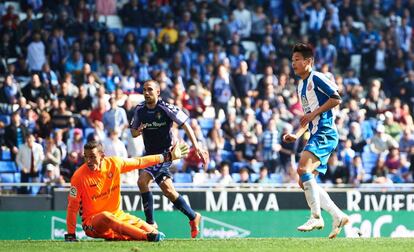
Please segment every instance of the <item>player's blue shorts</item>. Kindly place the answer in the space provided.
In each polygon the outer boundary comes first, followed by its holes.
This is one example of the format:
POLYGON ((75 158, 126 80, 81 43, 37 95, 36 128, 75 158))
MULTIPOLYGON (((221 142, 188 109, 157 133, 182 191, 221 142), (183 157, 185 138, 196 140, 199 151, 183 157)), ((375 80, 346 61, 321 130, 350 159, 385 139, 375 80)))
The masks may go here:
POLYGON ((170 173, 169 169, 172 163, 170 160, 170 162, 166 162, 158 164, 154 166, 149 167, 143 170, 146 172, 150 174, 153 178, 157 184, 159 184, 167 178, 172 178, 172 174, 170 173))
POLYGON ((321 164, 316 170, 321 173, 325 174, 327 170, 327 164, 331 153, 335 150, 337 146, 339 141, 337 133, 328 134, 316 132, 313 136, 312 134, 307 144, 304 149, 304 150, 308 151, 312 153, 320 160, 321 164))

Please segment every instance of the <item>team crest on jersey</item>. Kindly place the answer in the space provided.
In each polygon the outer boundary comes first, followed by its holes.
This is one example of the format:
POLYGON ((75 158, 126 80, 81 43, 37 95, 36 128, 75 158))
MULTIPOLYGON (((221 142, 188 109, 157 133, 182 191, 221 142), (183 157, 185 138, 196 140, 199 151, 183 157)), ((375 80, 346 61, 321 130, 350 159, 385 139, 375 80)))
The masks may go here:
POLYGON ((111 172, 108 173, 108 178, 111 179, 112 179, 113 175, 113 173, 111 172))
POLYGON ((160 112, 157 112, 156 115, 155 115, 157 120, 160 120, 162 116, 160 112))
POLYGON ((308 91, 312 90, 313 86, 312 83, 308 83, 307 88, 308 91))

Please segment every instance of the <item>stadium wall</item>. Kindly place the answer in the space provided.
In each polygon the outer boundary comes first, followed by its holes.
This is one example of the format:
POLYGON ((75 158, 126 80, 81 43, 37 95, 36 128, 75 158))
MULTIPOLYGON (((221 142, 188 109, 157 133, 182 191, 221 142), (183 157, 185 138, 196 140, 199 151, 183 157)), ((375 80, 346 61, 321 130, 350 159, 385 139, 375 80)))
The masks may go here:
MULTIPOLYGON (((203 217, 201 225, 201 238, 227 238, 250 237, 325 237, 329 235, 331 218, 323 212, 326 226, 323 230, 305 233, 295 231, 296 227, 309 217, 309 210, 283 210, 278 211, 212 212, 202 211, 203 217)), ((62 240, 66 231, 65 218, 65 211, 2 211, 0 215, 0 221, 1 225, 0 240, 24 240, 28 239, 37 240, 43 239, 62 240)), ((342 237, 414 237, 414 220, 412 212, 404 211, 369 211, 349 212, 351 221, 340 235, 342 237)), ((155 216, 160 229, 170 238, 189 238, 189 228, 187 218, 177 211, 168 212, 164 211, 156 211, 155 216)), ((77 232, 77 238, 87 239, 78 223, 77 232)), ((144 214, 140 211, 131 212, 142 218, 144 214)))
MULTIPOLYGON (((217 188, 213 189, 183 189, 179 190, 180 193, 195 210, 212 212, 217 211, 223 212, 228 211, 274 211, 299 209, 308 209, 308 208, 303 192, 295 189, 249 188, 232 188, 222 189, 217 188)), ((338 207, 350 211, 398 211, 403 210, 414 211, 414 192, 410 191, 391 191, 385 192, 381 191, 367 190, 363 191, 354 189, 332 189, 328 191, 331 197, 338 207)), ((0 196, 0 211, 29 210, 66 210, 68 190, 67 188, 56 188, 51 195, 25 196, 21 195, 9 196, 0 196)), ((122 190, 122 209, 129 211, 142 211, 141 196, 137 190, 122 190)), ((172 211, 173 207, 172 203, 158 191, 154 191, 154 210, 172 211)))

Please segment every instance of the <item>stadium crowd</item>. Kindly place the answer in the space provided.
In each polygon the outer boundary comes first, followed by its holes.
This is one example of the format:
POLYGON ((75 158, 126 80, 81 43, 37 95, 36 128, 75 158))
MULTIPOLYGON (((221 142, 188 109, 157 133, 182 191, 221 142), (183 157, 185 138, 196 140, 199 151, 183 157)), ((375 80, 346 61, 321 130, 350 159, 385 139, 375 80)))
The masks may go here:
MULTIPOLYGON (((315 69, 324 73, 337 84, 343 101, 337 112, 336 122, 340 136, 339 147, 330 159, 328 174, 319 178, 322 182, 336 184, 384 183, 388 184, 412 182, 414 173, 414 52, 413 48, 414 0, 327 0, 323 1, 243 0, 133 0, 127 1, 93 0, 22 0, 8 2, 0 1, 0 73, 0 141, 3 160, 15 160, 17 169, 12 181, 0 174, 3 182, 69 182, 71 176, 82 161, 84 143, 92 139, 104 142, 105 154, 124 157, 144 155, 142 139, 133 139, 128 128, 136 104, 143 101, 142 87, 145 80, 154 79, 160 83, 162 99, 181 108, 190 115, 192 127, 201 143, 209 150, 211 161, 208 167, 203 166, 193 150, 183 162, 175 164, 175 182, 212 183, 227 184, 234 182, 295 183, 297 157, 310 135, 305 135, 296 145, 281 142, 281 136, 296 129, 303 113, 295 87, 297 80, 290 67, 291 48, 297 41, 308 42, 315 46, 315 69)), ((123 183, 136 185, 138 173, 123 175, 123 183)), ((184 136, 183 131, 175 127, 174 134, 179 138, 184 136)), ((38 193, 23 187, 20 193, 38 193)))

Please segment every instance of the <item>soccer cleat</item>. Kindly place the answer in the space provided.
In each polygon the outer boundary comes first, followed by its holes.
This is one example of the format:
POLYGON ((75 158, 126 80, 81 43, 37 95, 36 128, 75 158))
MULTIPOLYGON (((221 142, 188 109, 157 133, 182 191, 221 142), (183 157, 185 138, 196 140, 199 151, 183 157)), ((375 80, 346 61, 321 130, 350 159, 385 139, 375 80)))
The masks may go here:
POLYGON ((165 235, 164 233, 160 232, 152 232, 147 234, 147 240, 153 242, 158 242, 164 240, 166 236, 165 235))
POLYGON ((201 215, 198 213, 196 213, 196 215, 194 219, 189 222, 191 229, 191 236, 192 238, 196 238, 199 233, 199 226, 201 218, 201 215))
POLYGON ((343 226, 345 226, 349 221, 349 217, 346 215, 344 214, 340 216, 333 219, 332 228, 332 230, 328 237, 331 239, 336 238, 337 236, 340 232, 343 226))
POLYGON ((297 226, 297 230, 304 232, 309 231, 311 231, 315 229, 320 229, 324 228, 324 222, 322 218, 318 218, 311 217, 307 222, 302 225, 298 227, 297 226))

